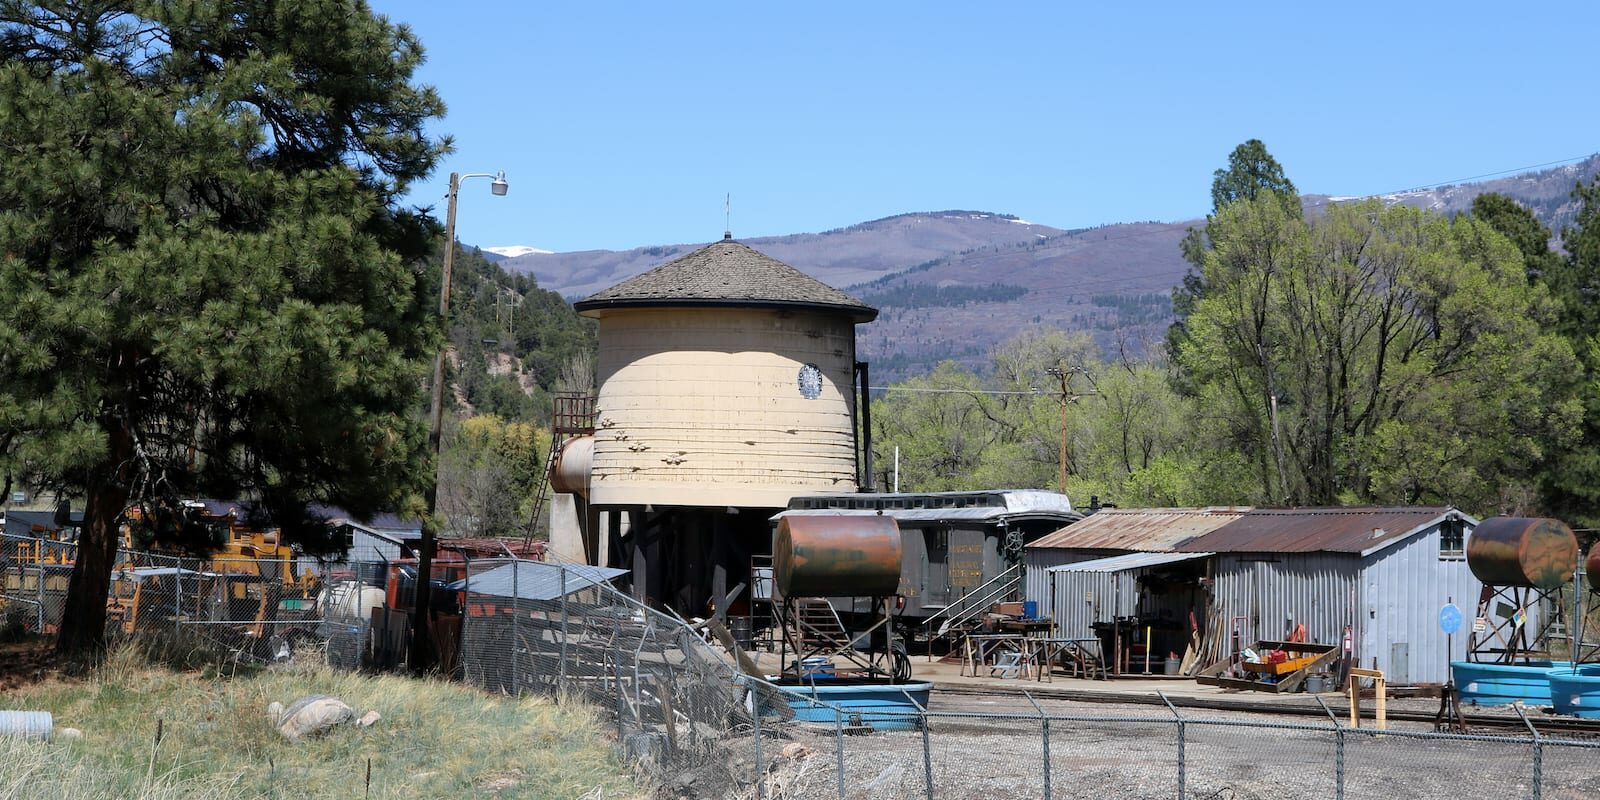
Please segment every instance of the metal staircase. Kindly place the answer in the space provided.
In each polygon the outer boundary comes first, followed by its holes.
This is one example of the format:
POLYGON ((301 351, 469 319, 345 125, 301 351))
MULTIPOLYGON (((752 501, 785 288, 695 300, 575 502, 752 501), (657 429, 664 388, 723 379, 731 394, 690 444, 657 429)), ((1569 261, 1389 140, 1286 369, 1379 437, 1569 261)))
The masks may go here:
POLYGON ((934 641, 942 640, 953 643, 963 634, 981 625, 981 616, 996 603, 1003 602, 1015 597, 1021 586, 1024 574, 1022 564, 1017 564, 995 576, 987 582, 961 596, 956 601, 925 620, 922 626, 922 638, 931 646, 934 641))
POLYGON ((832 655, 847 649, 851 646, 851 635, 845 627, 832 604, 824 598, 792 598, 793 612, 791 622, 792 634, 799 650, 808 654, 832 655))

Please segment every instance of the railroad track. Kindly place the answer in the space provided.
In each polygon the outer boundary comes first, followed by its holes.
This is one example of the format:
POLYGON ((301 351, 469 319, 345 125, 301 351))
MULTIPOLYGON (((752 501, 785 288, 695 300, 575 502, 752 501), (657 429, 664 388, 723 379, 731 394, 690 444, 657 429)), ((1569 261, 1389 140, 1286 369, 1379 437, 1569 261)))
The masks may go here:
MULTIPOLYGON (((1327 713, 1319 706, 1291 705, 1257 700, 1168 696, 1167 700, 1177 707, 1205 710, 1328 719, 1327 713)), ((1035 699, 1104 704, 1165 706, 1166 702, 1154 694, 1144 695, 1086 690, 1061 689, 1041 686, 1026 689, 1035 699)), ((1589 737, 1600 736, 1600 720, 1558 716, 1537 713, 1528 715, 1528 720, 1542 736, 1589 737)), ((1469 707, 1462 707, 1468 731, 1489 729, 1508 732, 1528 731, 1521 717, 1499 714, 1474 714, 1469 707)), ((1018 690, 988 689, 963 685, 935 683, 935 696, 964 696, 1013 699, 1026 702, 1018 690)), ((1386 712, 1389 720, 1432 724, 1435 719, 1435 712, 1391 708, 1386 712)), ((1341 722, 1348 720, 1348 705, 1341 702, 1327 704, 1341 722)), ((1363 710, 1370 714, 1370 705, 1363 710)))

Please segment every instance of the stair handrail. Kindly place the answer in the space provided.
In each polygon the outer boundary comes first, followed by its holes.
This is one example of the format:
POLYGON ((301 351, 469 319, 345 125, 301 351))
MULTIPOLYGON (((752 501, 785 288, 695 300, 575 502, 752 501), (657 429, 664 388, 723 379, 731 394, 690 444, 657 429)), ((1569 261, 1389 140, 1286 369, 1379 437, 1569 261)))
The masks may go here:
POLYGON ((940 631, 940 635, 953 626, 958 625, 974 617, 997 599, 1015 590, 1023 575, 1023 565, 1017 564, 999 573, 988 581, 963 595, 954 602, 925 620, 922 626, 925 640, 930 638, 928 634, 935 622, 943 618, 947 622, 940 631))

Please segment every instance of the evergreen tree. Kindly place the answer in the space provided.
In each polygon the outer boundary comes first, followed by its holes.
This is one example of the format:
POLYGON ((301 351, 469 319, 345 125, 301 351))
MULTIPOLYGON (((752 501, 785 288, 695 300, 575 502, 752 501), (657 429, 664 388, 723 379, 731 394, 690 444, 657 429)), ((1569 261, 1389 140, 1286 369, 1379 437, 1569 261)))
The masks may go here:
POLYGON ((57 648, 69 656, 94 656, 104 640, 105 601, 122 519, 130 505, 157 510, 193 496, 252 497, 290 539, 314 551, 336 547, 305 509, 313 501, 341 505, 359 516, 395 506, 426 480, 425 435, 418 410, 428 356, 440 339, 426 274, 413 265, 437 244, 438 227, 426 214, 397 206, 409 184, 430 171, 449 143, 427 136, 423 126, 444 110, 433 90, 410 83, 423 51, 411 32, 375 15, 359 0, 178 0, 135 2, 0 0, 0 466, 16 478, 85 498, 85 521, 57 648))
POLYGON ((1578 184, 1573 193, 1580 206, 1574 225, 1561 231, 1566 258, 1556 260, 1540 277, 1560 305, 1557 329, 1567 338, 1585 367, 1574 388, 1584 407, 1584 419, 1576 441, 1553 452, 1541 485, 1544 510, 1583 527, 1600 527, 1600 181, 1578 184))
POLYGON ((1488 192, 1474 197, 1470 213, 1511 241, 1521 251, 1529 281, 1534 282, 1553 269, 1559 268, 1560 257, 1550 248, 1551 231, 1537 217, 1534 212, 1508 196, 1493 192, 1488 192))
POLYGON ((1232 203, 1241 200, 1256 200, 1264 193, 1271 193, 1292 216, 1300 216, 1299 195, 1293 183, 1285 175, 1282 167, 1259 139, 1251 139, 1236 147, 1230 154, 1227 168, 1215 170, 1212 188, 1213 214, 1232 203))
MULTIPOLYGON (((1282 167, 1259 139, 1251 139, 1239 145, 1230 153, 1227 167, 1215 171, 1212 187, 1213 211, 1207 216, 1207 229, 1189 229, 1179 248, 1191 267, 1172 295, 1172 308, 1176 319, 1169 328, 1166 345, 1169 358, 1175 361, 1183 344, 1188 338, 1187 320, 1198 302, 1208 291, 1203 266, 1212 244, 1208 229, 1215 216, 1230 204, 1243 200, 1253 201, 1265 194, 1275 199, 1286 215, 1297 218, 1302 214, 1300 199, 1294 184, 1287 178, 1282 167)), ((1189 394, 1194 387, 1181 386, 1189 394)))

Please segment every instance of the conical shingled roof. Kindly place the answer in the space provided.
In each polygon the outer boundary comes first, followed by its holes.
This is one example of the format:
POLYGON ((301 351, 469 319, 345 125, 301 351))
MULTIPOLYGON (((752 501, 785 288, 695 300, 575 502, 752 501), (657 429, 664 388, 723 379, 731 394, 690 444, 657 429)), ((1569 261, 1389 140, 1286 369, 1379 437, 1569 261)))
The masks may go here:
POLYGON ((725 238, 574 303, 574 309, 591 317, 609 308, 664 306, 767 306, 800 307, 847 314, 860 324, 876 318, 877 310, 858 300, 744 244, 725 238))

